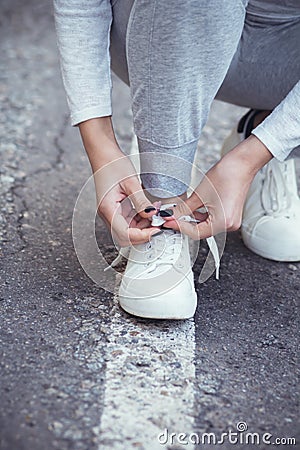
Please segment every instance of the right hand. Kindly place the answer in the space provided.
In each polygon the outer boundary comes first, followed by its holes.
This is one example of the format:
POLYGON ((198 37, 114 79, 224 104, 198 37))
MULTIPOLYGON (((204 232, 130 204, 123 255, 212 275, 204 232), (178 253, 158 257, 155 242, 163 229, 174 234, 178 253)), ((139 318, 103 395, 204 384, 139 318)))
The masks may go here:
POLYGON ((157 232, 160 228, 151 226, 151 217, 156 213, 157 203, 151 204, 143 191, 140 183, 129 158, 122 154, 121 158, 114 160, 109 164, 103 167, 94 174, 95 185, 98 203, 98 214, 104 220, 111 232, 113 239, 122 247, 146 242, 150 240, 151 236, 157 232), (152 212, 146 213, 145 208, 153 207, 152 212))
POLYGON ((97 199, 98 213, 103 219, 110 230, 113 237, 120 246, 126 246, 143 243, 149 241, 152 235, 159 230, 157 227, 151 227, 150 217, 156 213, 155 209, 148 213, 143 210, 148 207, 157 207, 148 200, 143 191, 137 175, 133 166, 129 158, 123 154, 118 145, 115 137, 110 116, 87 120, 79 124, 81 136, 93 170, 97 199))

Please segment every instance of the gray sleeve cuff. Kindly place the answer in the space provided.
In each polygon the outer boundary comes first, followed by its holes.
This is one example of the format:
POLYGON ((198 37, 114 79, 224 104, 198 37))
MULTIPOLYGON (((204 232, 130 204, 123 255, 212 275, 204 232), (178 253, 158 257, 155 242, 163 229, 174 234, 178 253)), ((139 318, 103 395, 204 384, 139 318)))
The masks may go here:
POLYGON ((272 154, 274 157, 280 161, 284 161, 290 152, 287 152, 276 139, 276 138, 269 133, 266 128, 262 126, 259 126, 254 129, 251 134, 255 135, 267 148, 272 154))
POLYGON ((110 103, 106 105, 100 102, 100 104, 99 105, 93 106, 74 112, 71 116, 71 126, 75 126, 85 121, 90 119, 108 116, 112 116, 112 112, 111 103, 110 103))
POLYGON ((300 82, 298 82, 290 92, 265 120, 252 131, 252 134, 256 136, 268 149, 272 153, 274 157, 281 161, 285 160, 294 148, 298 147, 300 144, 300 82))

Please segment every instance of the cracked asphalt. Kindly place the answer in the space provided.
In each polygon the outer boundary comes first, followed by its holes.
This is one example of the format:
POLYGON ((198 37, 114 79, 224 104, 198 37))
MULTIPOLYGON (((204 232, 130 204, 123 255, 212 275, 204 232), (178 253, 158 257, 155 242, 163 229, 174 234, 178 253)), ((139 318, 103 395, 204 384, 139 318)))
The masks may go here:
MULTIPOLYGON (((107 415, 109 373, 113 373, 114 359, 123 353, 135 376, 146 380, 142 386, 146 396, 153 364, 166 371, 171 358, 177 358, 171 369, 178 378, 172 401, 178 401, 177 417, 172 411, 172 432, 188 432, 178 428, 188 416, 195 432, 220 434, 242 421, 247 423, 249 431, 281 437, 296 437, 297 445, 277 445, 276 448, 300 448, 299 399, 299 264, 283 264, 262 259, 244 247, 239 232, 229 234, 222 262, 220 282, 211 278, 203 284, 196 284, 199 302, 192 330, 180 332, 179 325, 135 319, 118 310, 113 296, 93 283, 82 270, 73 248, 71 226, 74 204, 82 186, 91 173, 76 129, 71 128, 59 71, 51 2, 47 0, 2 0, 0 7, 1 70, 0 75, 0 244, 1 310, 0 359, 0 450, 92 450, 101 448, 150 450, 158 448, 143 441, 143 436, 125 436, 126 422, 117 423, 117 415, 107 415), (189 338, 185 344, 187 350, 193 337, 191 360, 193 377, 187 405, 181 400, 185 378, 181 357, 181 340, 185 332, 189 338), (132 354, 148 352, 142 341, 161 340, 162 344, 151 350, 152 360, 135 362, 132 354), (109 441, 102 439, 103 422, 112 435, 109 441), (114 441, 113 431, 120 428, 123 435, 114 441), (168 353, 168 336, 172 336, 172 354, 168 353), (117 341, 120 350, 111 351, 111 343, 117 341)), ((245 110, 216 102, 200 142, 198 160, 204 169, 216 161, 222 140, 245 110)), ((132 142, 132 129, 128 91, 118 79, 114 78, 114 121, 120 145, 128 152, 132 142)), ((108 260, 115 252, 107 231, 99 221, 97 225, 98 242, 108 260)), ((147 424, 148 416, 130 406, 126 412, 128 422, 147 424)), ((269 448, 267 444, 251 445, 225 443, 218 446, 205 444, 198 448, 269 448)), ((161 420, 161 411, 153 410, 150 422, 162 428, 168 423, 167 413, 161 420)), ((201 245, 195 268, 197 279, 207 255, 207 247, 201 245)), ((122 386, 122 366, 117 369, 112 392, 122 386)), ((119 400, 129 404, 131 385, 128 383, 128 400, 123 390, 119 400)), ((169 395, 165 387, 158 392, 165 398, 169 395)), ((187 446, 170 444, 167 448, 178 449, 187 446)))

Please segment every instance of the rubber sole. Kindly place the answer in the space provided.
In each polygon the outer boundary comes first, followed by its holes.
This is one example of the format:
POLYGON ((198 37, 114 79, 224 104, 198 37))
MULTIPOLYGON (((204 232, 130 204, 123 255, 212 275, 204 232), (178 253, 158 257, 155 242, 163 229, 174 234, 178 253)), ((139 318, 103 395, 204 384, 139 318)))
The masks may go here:
POLYGON ((122 309, 128 313, 135 316, 152 319, 185 320, 193 317, 194 316, 197 304, 197 296, 195 291, 191 291, 189 296, 181 299, 182 298, 167 297, 161 298, 159 297, 147 299, 137 299, 127 298, 120 296, 119 299, 119 303, 122 309))
POLYGON ((270 260, 282 262, 296 262, 300 261, 300 249, 293 247, 293 253, 286 254, 285 249, 285 243, 277 240, 276 243, 280 250, 276 250, 270 246, 270 242, 257 236, 253 237, 253 235, 242 228, 241 231, 242 236, 245 246, 258 255, 270 260))

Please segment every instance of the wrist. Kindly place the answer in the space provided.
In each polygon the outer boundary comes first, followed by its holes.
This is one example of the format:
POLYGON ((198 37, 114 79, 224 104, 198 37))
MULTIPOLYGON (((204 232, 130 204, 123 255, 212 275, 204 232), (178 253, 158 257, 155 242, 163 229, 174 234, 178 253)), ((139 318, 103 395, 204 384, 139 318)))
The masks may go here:
POLYGON ((94 172, 108 163, 112 161, 123 157, 124 155, 119 146, 115 137, 111 119, 111 116, 107 116, 88 120, 79 124, 80 133, 82 138, 83 144, 87 153, 93 172, 94 172))
POLYGON ((254 176, 261 168, 273 158, 272 154, 262 142, 256 137, 256 136, 252 135, 243 141, 227 154, 224 158, 228 157, 230 158, 234 157, 237 161, 240 167, 244 167, 250 173, 254 176))
POLYGON ((81 136, 85 146, 89 147, 93 147, 96 142, 106 142, 116 143, 116 140, 112 124, 111 116, 104 116, 106 117, 93 118, 80 123, 79 126, 81 136))

